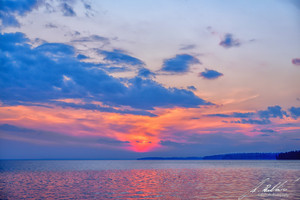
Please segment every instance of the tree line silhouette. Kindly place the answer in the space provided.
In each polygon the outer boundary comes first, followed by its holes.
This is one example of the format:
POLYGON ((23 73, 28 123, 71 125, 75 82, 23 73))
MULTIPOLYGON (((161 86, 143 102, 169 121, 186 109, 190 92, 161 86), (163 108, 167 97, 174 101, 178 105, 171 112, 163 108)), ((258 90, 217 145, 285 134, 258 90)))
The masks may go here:
POLYGON ((300 150, 295 150, 297 151, 293 151, 282 153, 237 153, 227 154, 215 155, 200 157, 150 157, 138 158, 138 160, 300 160, 300 150))
POLYGON ((276 157, 276 159, 279 160, 300 160, 300 151, 289 151, 291 152, 279 153, 276 157))

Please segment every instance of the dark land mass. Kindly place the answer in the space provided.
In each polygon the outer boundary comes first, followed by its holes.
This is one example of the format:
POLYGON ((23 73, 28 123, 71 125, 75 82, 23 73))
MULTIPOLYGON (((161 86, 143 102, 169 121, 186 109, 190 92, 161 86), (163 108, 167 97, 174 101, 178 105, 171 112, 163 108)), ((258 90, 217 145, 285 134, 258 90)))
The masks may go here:
POLYGON ((149 157, 139 158, 136 160, 300 160, 300 151, 289 151, 291 152, 279 153, 239 153, 225 154, 208 156, 200 157, 149 157))
POLYGON ((279 153, 276 157, 276 159, 281 160, 300 160, 300 151, 292 151, 284 153, 279 153))
POLYGON ((136 160, 203 160, 203 157, 145 157, 143 158, 139 158, 136 160))

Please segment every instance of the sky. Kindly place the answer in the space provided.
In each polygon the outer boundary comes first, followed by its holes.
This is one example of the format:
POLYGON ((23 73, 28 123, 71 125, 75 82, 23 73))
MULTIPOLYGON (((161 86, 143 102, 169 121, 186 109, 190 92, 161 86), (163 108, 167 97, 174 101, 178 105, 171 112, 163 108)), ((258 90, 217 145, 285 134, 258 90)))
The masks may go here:
POLYGON ((296 0, 213 0, 209 1, 199 0, 100 0, 0 0, 0 159, 132 159, 151 156, 167 157, 172 156, 185 157, 232 153, 257 152, 282 152, 300 149, 300 3, 296 0))

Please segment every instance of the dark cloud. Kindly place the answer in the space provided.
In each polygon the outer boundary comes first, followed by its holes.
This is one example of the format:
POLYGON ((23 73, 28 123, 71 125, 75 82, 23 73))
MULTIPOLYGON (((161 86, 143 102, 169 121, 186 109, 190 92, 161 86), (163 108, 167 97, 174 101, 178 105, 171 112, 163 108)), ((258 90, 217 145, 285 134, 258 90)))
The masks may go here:
POLYGON ((300 107, 291 107, 289 110, 291 114, 291 117, 294 119, 298 119, 300 116, 300 107))
POLYGON ((218 114, 208 114, 204 116, 213 117, 220 117, 225 118, 232 117, 232 115, 230 114, 222 114, 216 113, 218 114))
POLYGON ((85 9, 85 14, 87 17, 94 16, 95 10, 93 10, 92 5, 90 2, 90 1, 85 0, 81 0, 81 2, 82 2, 85 9))
POLYGON ((293 60, 292 58, 292 63, 295 65, 300 65, 300 58, 294 58, 293 60))
POLYGON ((16 15, 24 16, 34 8, 37 6, 38 2, 37 0, 21 0, 17 1, 7 0, 1 0, 0 3, 0 18, 2 22, 1 26, 0 27, 7 27, 12 26, 19 27, 20 25, 16 18, 16 15))
MULTIPOLYGON (((204 115, 210 117, 232 118, 247 118, 245 119, 235 121, 231 121, 230 123, 234 123, 253 124, 267 124, 271 123, 270 118, 278 118, 282 119, 285 117, 291 117, 295 119, 297 119, 300 115, 300 107, 292 107, 288 110, 291 114, 291 116, 288 115, 286 111, 282 110, 281 106, 275 105, 277 106, 270 106, 265 110, 260 110, 256 112, 252 112, 242 113, 237 112, 226 114, 220 114, 220 113, 204 115)), ((224 123, 228 123, 228 121, 223 121, 224 123)), ((290 127, 290 124, 286 125, 290 127)))
POLYGON ((261 131, 259 132, 268 133, 275 133, 277 132, 272 129, 262 129, 258 131, 261 131))
POLYGON ((195 88, 197 87, 192 86, 188 86, 187 89, 194 91, 198 90, 195 88))
POLYGON ((106 66, 102 68, 104 70, 108 72, 109 73, 124 72, 134 71, 133 70, 133 69, 129 67, 125 66, 120 67, 116 66, 112 66, 108 65, 110 66, 106 66))
POLYGON ((113 106, 118 104, 127 105, 131 105, 135 107, 135 108, 151 110, 155 107, 163 107, 168 108, 177 106, 182 107, 197 107, 201 105, 212 105, 212 103, 203 100, 198 97, 192 92, 187 90, 174 88, 168 88, 168 89, 164 87, 160 84, 152 80, 148 79, 144 79, 137 77, 129 80, 128 84, 129 86, 124 94, 125 95, 120 94, 115 96, 113 95, 110 96, 108 101, 112 102, 113 106))
POLYGON ((119 110, 111 107, 106 107, 98 105, 99 104, 87 103, 81 104, 69 103, 58 101, 51 102, 58 106, 69 108, 79 109, 90 110, 105 112, 110 112, 122 114, 127 114, 140 115, 153 117, 158 116, 150 112, 142 110, 138 110, 120 109, 119 110))
POLYGON ((65 2, 63 4, 62 2, 60 6, 61 8, 61 12, 62 12, 64 16, 68 16, 71 17, 76 16, 76 14, 72 7, 72 6, 65 2))
MULTIPOLYGON (((200 98, 190 91, 182 89, 172 88, 166 88, 160 84, 152 80, 144 79, 137 77, 128 80, 115 78, 107 74, 103 69, 103 64, 82 62, 77 58, 76 49, 69 45, 58 43, 45 43, 35 48, 30 45, 28 40, 23 33, 6 33, 0 35, 0 52, 1 74, 0 84, 1 90, 0 99, 4 104, 11 105, 22 105, 26 103, 43 103, 71 107, 81 109, 102 110, 106 112, 128 113, 142 115, 155 116, 146 110, 152 110, 156 107, 197 107, 203 105, 213 105, 200 98), (57 100, 66 98, 75 98, 80 99, 87 105, 63 104, 59 104, 57 100), (113 106, 117 109, 107 108, 105 109, 89 103, 92 101, 99 101, 109 107, 113 106), (123 106, 129 106, 133 110, 124 110, 118 109, 123 106)), ((127 63, 135 65, 144 63, 142 61, 122 53, 118 52, 101 52, 113 63, 127 63)))
POLYGON ((247 118, 251 117, 256 113, 252 112, 248 112, 244 113, 235 112, 231 114, 233 115, 231 116, 238 118, 247 118))
POLYGON ((175 147, 179 147, 183 145, 184 145, 184 143, 172 142, 174 141, 166 140, 161 140, 159 143, 160 145, 165 146, 175 147))
POLYGON ((271 135, 268 134, 260 134, 259 136, 267 137, 271 135))
POLYGON ((219 45, 224 47, 225 48, 237 47, 240 46, 240 41, 238 39, 234 39, 232 34, 229 34, 229 33, 225 35, 223 39, 219 44, 219 45))
POLYGON ((124 144, 128 144, 131 142, 127 141, 122 141, 111 138, 103 138, 96 140, 98 143, 103 144, 108 144, 117 145, 124 144))
POLYGON ((250 112, 244 113, 235 112, 228 114, 209 114, 204 116, 215 117, 221 117, 226 118, 230 117, 235 118, 247 118, 251 117, 256 113, 250 112))
POLYGON ((189 71, 190 67, 190 65, 200 63, 200 61, 196 58, 190 55, 186 54, 179 54, 181 55, 177 55, 174 57, 169 59, 165 59, 163 63, 162 71, 177 73, 184 73, 189 71))
POLYGON ((82 54, 78 54, 77 57, 77 59, 81 60, 89 58, 89 57, 82 54))
MULTIPOLYGON (((268 110, 262 110, 255 112, 257 113, 253 112, 242 113, 236 112, 228 114, 209 114, 205 116, 214 117, 221 117, 226 118, 230 117, 237 118, 249 118, 257 116, 262 119, 276 118, 278 117, 282 119, 284 116, 288 116, 287 112, 283 110, 282 109, 280 106, 276 105, 277 106, 270 106, 266 109, 268 110)), ((292 108, 294 108, 293 106, 292 108)))
POLYGON ((272 122, 268 119, 264 119, 260 120, 254 119, 241 119, 243 120, 231 121, 231 123, 249 124, 255 124, 262 125, 269 124, 272 122))
POLYGON ((25 139, 28 141, 28 139, 32 139, 33 142, 39 141, 44 143, 45 144, 63 144, 72 142, 73 143, 84 145, 98 144, 102 144, 111 146, 118 145, 126 145, 130 142, 126 141, 123 141, 117 140, 113 138, 100 136, 81 136, 77 137, 70 135, 68 135, 61 133, 32 129, 25 128, 8 124, 1 124, 0 126, 0 130, 2 134, 0 138, 12 139, 16 140, 25 139))
POLYGON ((101 42, 106 45, 110 43, 110 40, 108 38, 97 35, 90 35, 92 36, 84 37, 83 37, 76 39, 71 40, 71 42, 101 42))
POLYGON ((211 79, 209 80, 220 78, 218 77, 223 76, 223 74, 214 70, 206 69, 204 70, 206 71, 199 73, 199 76, 204 78, 207 79, 211 79))
POLYGON ((151 72, 149 69, 145 68, 141 68, 140 70, 139 68, 138 75, 138 76, 147 78, 154 77, 155 77, 155 73, 151 72))
POLYGON ((82 2, 84 5, 85 9, 90 10, 92 9, 91 4, 88 2, 84 0, 82 0, 82 2))
POLYGON ((47 28, 58 28, 55 24, 49 23, 44 26, 47 28))
POLYGON ((283 116, 288 116, 285 110, 284 112, 281 107, 277 105, 275 106, 271 106, 266 109, 268 110, 262 110, 257 112, 260 118, 264 119, 275 118, 280 117, 278 118, 283 119, 283 116))
POLYGON ((126 64, 136 66, 142 66, 145 64, 142 61, 134 57, 127 55, 124 51, 116 49, 112 50, 114 51, 110 51, 98 50, 98 53, 104 55, 104 60, 109 61, 115 64, 126 64))
MULTIPOLYGON (((269 133, 276 133, 276 131, 272 129, 257 129, 259 130, 255 129, 251 132, 256 132, 269 133)), ((263 136, 262 134, 261 136, 263 136)), ((269 136, 269 135, 268 134, 268 136, 269 136)))
POLYGON ((187 45, 182 45, 182 47, 178 50, 186 50, 195 49, 196 47, 197 46, 193 44, 189 44, 187 45))

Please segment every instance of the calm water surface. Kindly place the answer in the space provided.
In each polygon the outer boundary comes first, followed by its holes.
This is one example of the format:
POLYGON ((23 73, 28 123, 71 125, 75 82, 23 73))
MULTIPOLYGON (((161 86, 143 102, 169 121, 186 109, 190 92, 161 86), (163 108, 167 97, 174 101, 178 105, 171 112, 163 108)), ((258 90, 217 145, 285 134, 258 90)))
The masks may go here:
POLYGON ((0 199, 11 199, 15 200, 22 199, 167 199, 243 199, 300 199, 300 161, 205 161, 201 160, 197 161, 136 161, 132 160, 120 161, 84 161, 0 161, 0 199))

